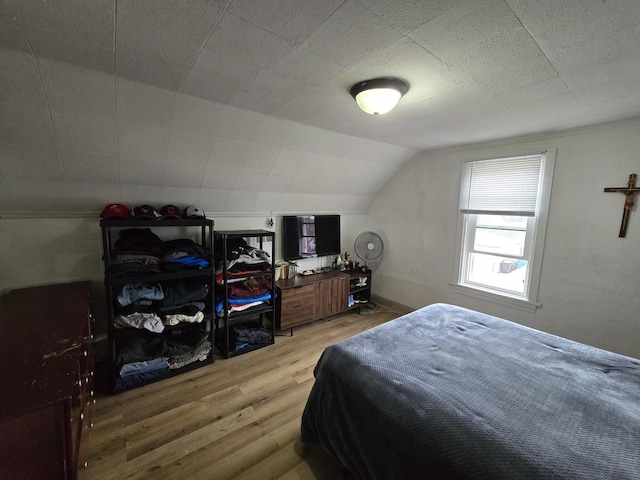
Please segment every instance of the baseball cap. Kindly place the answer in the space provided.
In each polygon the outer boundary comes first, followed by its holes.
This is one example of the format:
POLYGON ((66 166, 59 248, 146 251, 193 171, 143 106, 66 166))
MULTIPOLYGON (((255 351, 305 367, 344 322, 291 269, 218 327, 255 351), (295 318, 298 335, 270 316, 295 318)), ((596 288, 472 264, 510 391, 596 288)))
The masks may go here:
POLYGON ((133 215, 135 219, 148 219, 155 220, 161 217, 161 216, 153 206, 147 205, 142 205, 140 206, 134 207, 133 211, 133 215))
POLYGON ((105 206, 100 215, 100 218, 104 219, 119 218, 123 219, 127 219, 131 217, 131 213, 129 208, 122 204, 116 203, 105 206))
POLYGON ((205 218, 205 214, 203 210, 194 205, 192 205, 185 208, 183 214, 184 218, 190 219, 205 218))
POLYGON ((161 219, 183 219, 181 209, 173 205, 165 205, 160 209, 161 219))

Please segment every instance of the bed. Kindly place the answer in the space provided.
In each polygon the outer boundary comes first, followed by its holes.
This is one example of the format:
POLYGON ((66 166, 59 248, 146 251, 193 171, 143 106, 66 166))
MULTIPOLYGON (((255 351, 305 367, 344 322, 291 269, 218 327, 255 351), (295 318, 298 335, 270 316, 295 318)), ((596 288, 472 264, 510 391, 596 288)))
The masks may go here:
POLYGON ((447 304, 433 304, 331 346, 324 351, 314 371, 316 379, 302 416, 301 439, 305 445, 319 444, 358 479, 448 479, 525 480, 548 479, 640 479, 640 361, 528 328, 499 318, 447 304))

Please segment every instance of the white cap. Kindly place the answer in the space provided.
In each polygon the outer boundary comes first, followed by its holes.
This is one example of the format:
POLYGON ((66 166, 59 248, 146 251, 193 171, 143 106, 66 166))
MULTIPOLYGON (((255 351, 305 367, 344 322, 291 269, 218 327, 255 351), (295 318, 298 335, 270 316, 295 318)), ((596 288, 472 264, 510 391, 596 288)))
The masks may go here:
POLYGON ((184 218, 192 219, 201 218, 205 218, 205 214, 203 210, 194 205, 193 205, 186 207, 184 211, 184 218))

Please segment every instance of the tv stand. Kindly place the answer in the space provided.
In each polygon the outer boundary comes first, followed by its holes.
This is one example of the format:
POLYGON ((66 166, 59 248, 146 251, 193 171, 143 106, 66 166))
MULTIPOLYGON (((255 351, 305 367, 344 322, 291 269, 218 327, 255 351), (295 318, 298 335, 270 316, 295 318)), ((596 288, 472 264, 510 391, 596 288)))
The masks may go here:
POLYGON ((364 303, 370 301, 372 270, 360 271, 347 271, 331 270, 331 271, 305 276, 300 275, 288 279, 278 280, 276 284, 278 291, 276 310, 276 326, 278 330, 292 329, 297 326, 351 310, 359 309, 364 303), (360 278, 367 279, 360 283, 360 278))

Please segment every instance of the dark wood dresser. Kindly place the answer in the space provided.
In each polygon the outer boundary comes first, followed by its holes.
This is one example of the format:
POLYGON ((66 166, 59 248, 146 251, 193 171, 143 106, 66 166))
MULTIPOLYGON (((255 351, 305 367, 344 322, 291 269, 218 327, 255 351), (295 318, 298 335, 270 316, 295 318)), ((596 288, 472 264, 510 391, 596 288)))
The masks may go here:
POLYGON ((90 304, 91 285, 88 281, 11 290, 0 302, 0 383, 2 390, 0 400, 0 477, 10 479, 71 479, 84 478, 90 424, 90 409, 93 398, 94 368, 93 361, 90 304))

